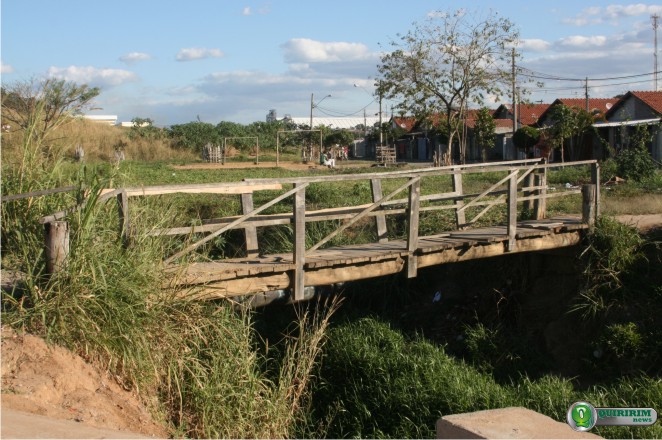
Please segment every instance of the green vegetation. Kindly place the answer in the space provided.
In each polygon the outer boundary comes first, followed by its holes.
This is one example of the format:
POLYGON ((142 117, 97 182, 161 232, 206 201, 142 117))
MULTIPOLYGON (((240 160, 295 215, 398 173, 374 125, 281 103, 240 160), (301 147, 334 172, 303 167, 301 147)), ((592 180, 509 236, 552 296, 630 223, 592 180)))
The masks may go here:
MULTIPOLYGON (((2 323, 30 331, 69 348, 113 373, 128 388, 134 388, 175 437, 431 437, 439 415, 521 404, 562 421, 571 402, 584 399, 598 406, 641 406, 662 408, 662 385, 660 381, 662 289, 660 244, 606 217, 599 220, 581 255, 567 259, 565 272, 546 272, 552 264, 544 256, 520 255, 431 269, 408 281, 393 277, 348 285, 342 310, 335 301, 254 312, 236 309, 226 302, 196 303, 169 286, 162 259, 197 238, 147 237, 147 233, 162 226, 198 224, 205 219, 241 213, 238 197, 200 194, 131 199, 133 242, 127 248, 118 237, 116 204, 97 201, 100 188, 162 184, 238 181, 244 178, 299 176, 305 173, 275 169, 186 170, 174 168, 172 161, 191 160, 164 141, 169 135, 160 129, 136 126, 109 142, 95 131, 95 141, 103 142, 95 156, 104 162, 74 163, 67 149, 80 138, 54 139, 42 131, 43 106, 36 105, 22 134, 3 133, 2 191, 5 196, 73 184, 72 192, 7 202, 2 205, 2 267, 23 273, 24 281, 2 296, 2 323), (82 203, 87 195, 87 202, 66 216, 71 228, 71 249, 65 268, 50 277, 45 274, 42 216, 82 203), (134 153, 171 162, 126 161, 110 165, 105 157, 124 139, 134 153), (533 293, 551 285, 560 296, 551 303, 537 303, 533 293), (438 303, 431 303, 430 286, 444 295, 438 303), (463 277, 470 277, 475 290, 463 291, 463 277), (583 338, 562 333, 563 328, 581 332, 583 338)), ((371 203, 369 182, 314 183, 305 191, 309 210, 371 203)), ((645 211, 659 212, 650 200, 659 198, 662 176, 657 173, 603 192, 604 211, 616 211, 615 203, 635 203, 645 211)), ((290 250, 292 229, 286 225, 260 229, 261 252, 269 253, 290 250)), ((193 258, 202 259, 236 255, 242 247, 241 234, 220 235, 193 258)), ((549 182, 560 190, 590 181, 590 168, 550 171, 549 182)), ((330 245, 374 241, 374 224, 367 220, 333 239, 330 245)), ((608 427, 593 431, 609 437, 662 437, 661 424, 645 428, 608 427)), ((421 234, 453 228, 452 210, 422 213, 421 234)), ((504 177, 503 172, 467 175, 463 182, 466 193, 480 193, 504 177)), ((309 246, 336 228, 338 222, 319 222, 306 227, 309 246)), ((422 194, 453 190, 449 176, 426 177, 422 194)), ((579 212, 580 196, 550 200, 549 212, 579 212)), ((388 216, 390 238, 404 238, 405 215, 388 216)), ((497 207, 481 218, 481 225, 504 220, 505 207, 497 207)), ((73 110, 61 113, 61 132, 87 126, 68 120, 73 110)), ((405 183, 403 178, 384 181, 384 195, 405 183)), ((616 161, 603 165, 603 181, 618 169, 616 161)), ((256 206, 278 193, 256 194, 256 206)), ((290 210, 289 200, 269 211, 290 210)), ((478 208, 466 210, 468 218, 479 212, 478 208)))

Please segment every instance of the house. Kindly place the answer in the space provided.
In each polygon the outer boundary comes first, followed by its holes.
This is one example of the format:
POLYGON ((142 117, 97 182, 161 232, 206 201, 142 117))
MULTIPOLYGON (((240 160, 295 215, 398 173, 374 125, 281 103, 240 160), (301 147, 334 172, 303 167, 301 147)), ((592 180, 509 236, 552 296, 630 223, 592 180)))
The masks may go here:
POLYGON ((634 91, 626 94, 605 113, 606 122, 596 122, 593 126, 600 131, 603 137, 608 140, 609 145, 613 147, 616 152, 623 148, 627 147, 630 133, 639 125, 646 125, 651 133, 653 138, 649 146, 649 151, 654 160, 662 162, 662 130, 660 124, 662 120, 662 91, 634 91))
MULTIPOLYGON (((504 160, 510 160, 523 158, 525 152, 517 150, 513 143, 512 138, 514 133, 513 126, 513 108, 511 104, 502 104, 494 111, 493 116, 498 128, 500 125, 502 132, 500 136, 497 132, 497 143, 501 149, 500 155, 496 158, 504 160)), ((538 128, 541 116, 547 111, 551 104, 545 103, 519 103, 515 105, 518 115, 517 119, 516 130, 524 126, 529 126, 538 128)))
MULTIPOLYGON (((564 105, 576 111, 579 109, 588 111, 592 118, 593 125, 597 122, 605 120, 606 114, 619 100, 618 98, 571 98, 558 98, 540 115, 538 122, 538 128, 545 129, 553 125, 552 116, 552 109, 558 105, 564 105)), ((564 143, 564 148, 563 152, 566 160, 604 159, 608 155, 603 141, 603 137, 598 133, 584 133, 570 139, 564 143)), ((551 159, 556 158, 560 160, 560 154, 553 152, 551 159)))

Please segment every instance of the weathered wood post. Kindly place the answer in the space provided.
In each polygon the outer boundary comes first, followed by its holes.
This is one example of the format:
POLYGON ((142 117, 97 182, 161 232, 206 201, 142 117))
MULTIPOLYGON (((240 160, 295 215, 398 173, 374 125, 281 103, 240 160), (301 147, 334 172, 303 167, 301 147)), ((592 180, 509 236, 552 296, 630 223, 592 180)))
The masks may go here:
MULTIPOLYGON (((257 235, 257 228, 252 225, 245 225, 244 229, 247 257, 251 258, 259 255, 259 249, 257 235)), ((241 205, 243 214, 247 214, 254 210, 252 193, 241 193, 241 205)))
POLYGON ((127 248, 130 244, 130 222, 128 200, 128 195, 126 190, 122 189, 120 193, 116 196, 117 200, 118 207, 119 223, 119 234, 122 241, 124 247, 127 248))
POLYGON ((408 278, 414 278, 417 274, 417 258, 415 254, 418 244, 419 220, 420 192, 420 177, 414 177, 410 183, 408 205, 408 229, 407 248, 408 252, 407 273, 408 278))
MULTIPOLYGON (((466 220, 466 216, 465 211, 460 209, 464 204, 464 198, 458 198, 454 200, 455 206, 456 228, 459 230, 465 228, 466 220)), ((456 195, 461 196, 463 195, 463 187, 462 180, 463 178, 461 173, 454 172, 452 177, 453 191, 456 195)), ((457 171, 454 168, 453 171, 457 171)))
POLYGON ((46 267, 48 274, 55 274, 64 268, 69 251, 69 224, 65 221, 52 221, 45 224, 45 245, 46 267))
POLYGON ((596 198, 596 185, 592 184, 586 184, 582 186, 582 222, 587 224, 589 228, 593 228, 595 224, 597 211, 596 198))
MULTIPOLYGON (((535 177, 534 179, 535 173, 530 173, 525 177, 524 184, 524 188, 530 188, 535 185, 535 177)), ((525 200, 523 203, 523 208, 525 212, 529 215, 531 215, 532 210, 534 206, 533 200, 525 200)), ((528 189, 523 192, 523 197, 525 198, 533 196, 536 192, 532 190, 528 189)))
POLYGON ((511 170, 511 175, 509 180, 508 193, 507 215, 508 219, 508 225, 507 229, 508 237, 508 246, 507 250, 511 251, 515 250, 516 246, 517 208, 517 190, 518 170, 511 170))
MULTIPOLYGON (((376 214, 375 217, 378 241, 380 243, 384 243, 388 241, 387 234, 387 228, 385 216, 384 214, 376 214)), ((383 195, 382 191, 381 180, 377 179, 371 179, 371 187, 373 199, 373 203, 375 203, 381 199, 382 199, 383 195)))
MULTIPOLYGON (((305 186, 297 191, 294 195, 293 211, 294 215, 294 235, 295 241, 293 255, 293 261, 295 266, 293 287, 294 293, 294 301, 299 301, 304 299, 304 292, 305 272, 304 272, 305 258, 305 186)), ((294 184, 295 189, 302 185, 294 184)))
MULTIPOLYGON (((536 191, 537 198, 534 204, 534 216, 535 220, 543 220, 546 216, 546 207, 547 185, 547 167, 542 168, 542 172, 536 173, 535 178, 535 186, 539 188, 536 191)), ((543 159, 541 164, 545 165, 547 160, 543 159)))
POLYGON ((600 216, 600 164, 596 161, 591 168, 591 181, 596 187, 595 191, 596 218, 600 216))

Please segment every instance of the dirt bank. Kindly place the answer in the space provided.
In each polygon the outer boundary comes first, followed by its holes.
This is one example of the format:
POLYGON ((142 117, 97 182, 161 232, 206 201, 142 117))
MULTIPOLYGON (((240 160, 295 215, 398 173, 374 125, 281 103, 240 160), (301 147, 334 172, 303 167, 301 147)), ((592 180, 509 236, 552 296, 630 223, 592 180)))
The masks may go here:
MULTIPOLYGON (((40 338, 30 335, 21 335, 3 325, 1 332, 2 378, 2 438, 12 434, 35 438, 56 437, 55 432, 50 432, 48 420, 38 417, 31 419, 30 426, 25 426, 27 413, 78 423, 82 427, 93 427, 140 434, 144 436, 163 438, 168 437, 167 431, 156 422, 134 394, 124 389, 110 376, 62 347, 48 345, 40 338), (21 430, 17 431, 16 423, 21 425, 21 430)), ((115 437, 107 433, 105 437, 115 437)))

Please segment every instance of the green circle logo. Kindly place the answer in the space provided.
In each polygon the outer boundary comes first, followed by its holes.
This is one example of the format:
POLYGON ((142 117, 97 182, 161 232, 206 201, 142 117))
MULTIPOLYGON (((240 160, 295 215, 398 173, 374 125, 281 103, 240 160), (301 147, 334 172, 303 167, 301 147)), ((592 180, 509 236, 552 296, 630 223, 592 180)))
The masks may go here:
POLYGON ((573 404, 570 407, 567 414, 567 421, 570 427, 577 431, 587 431, 595 426, 597 419, 597 411, 592 405, 586 402, 581 401, 573 404))

